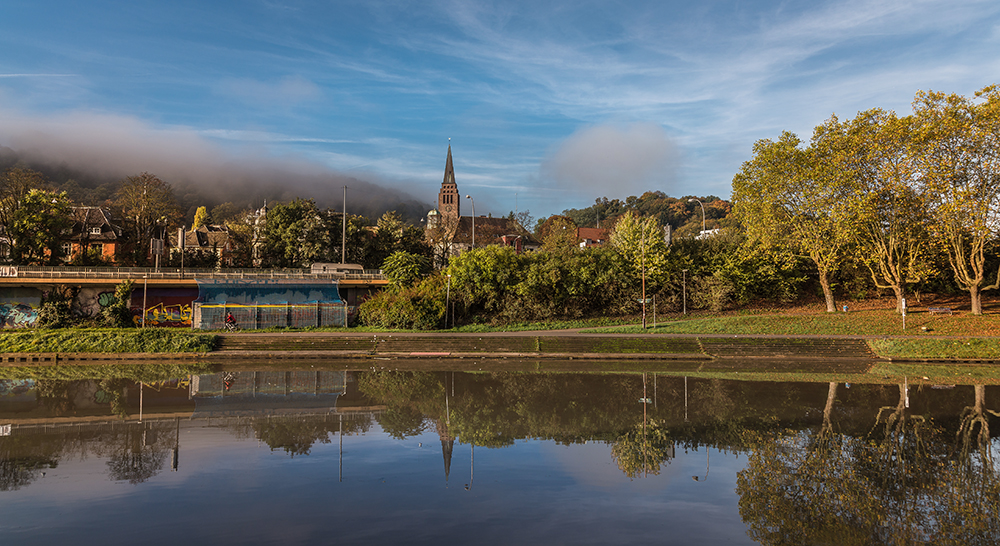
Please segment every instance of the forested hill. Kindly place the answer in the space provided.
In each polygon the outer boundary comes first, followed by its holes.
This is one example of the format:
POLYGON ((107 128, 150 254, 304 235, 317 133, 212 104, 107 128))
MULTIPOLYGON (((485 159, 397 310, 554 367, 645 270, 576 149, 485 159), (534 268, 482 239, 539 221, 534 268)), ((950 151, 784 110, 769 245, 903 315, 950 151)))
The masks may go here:
POLYGON ((670 225, 675 235, 680 237, 695 235, 702 229, 702 204, 704 207, 705 229, 713 229, 723 227, 731 209, 730 203, 712 195, 703 197, 689 196, 677 198, 670 197, 660 191, 649 191, 638 197, 630 196, 624 201, 617 199, 610 200, 605 197, 597 199, 594 205, 583 209, 569 209, 563 211, 563 215, 569 217, 579 227, 601 227, 610 228, 626 212, 631 211, 642 217, 655 217, 661 225, 670 225))
MULTIPOLYGON (((343 204, 343 185, 349 186, 348 201, 348 213, 377 219, 388 211, 396 211, 405 222, 418 223, 434 205, 395 189, 381 186, 351 177, 339 175, 285 171, 274 168, 256 168, 245 165, 229 165, 221 167, 216 171, 196 176, 172 176, 168 173, 149 171, 171 185, 179 205, 190 223, 198 206, 211 208, 227 202, 239 209, 260 207, 263 203, 290 202, 299 197, 313 199, 320 208, 342 209, 343 204)), ((143 169, 132 172, 118 172, 100 165, 74 164, 68 161, 51 161, 36 159, 7 147, 0 146, 0 174, 13 166, 21 166, 42 173, 56 190, 66 191, 72 201, 81 205, 104 205, 112 199, 125 177, 139 174, 143 169)))

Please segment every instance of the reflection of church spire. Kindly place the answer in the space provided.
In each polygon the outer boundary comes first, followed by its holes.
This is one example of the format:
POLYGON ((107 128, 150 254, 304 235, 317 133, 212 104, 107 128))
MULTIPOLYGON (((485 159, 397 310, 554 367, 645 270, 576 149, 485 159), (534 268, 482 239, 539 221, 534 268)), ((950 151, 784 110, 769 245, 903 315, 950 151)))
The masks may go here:
POLYGON ((440 421, 438 421, 436 428, 441 441, 442 451, 444 462, 445 475, 447 483, 449 476, 453 450, 454 440, 455 440, 448 429, 447 425, 440 421))

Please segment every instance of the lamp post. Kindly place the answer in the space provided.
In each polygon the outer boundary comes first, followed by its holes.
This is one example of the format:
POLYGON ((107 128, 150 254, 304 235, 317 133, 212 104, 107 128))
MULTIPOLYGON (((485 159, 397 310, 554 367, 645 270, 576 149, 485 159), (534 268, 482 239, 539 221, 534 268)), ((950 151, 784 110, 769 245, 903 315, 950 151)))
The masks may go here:
POLYGON ((701 206, 702 212, 702 233, 704 232, 706 227, 705 220, 705 209, 703 204, 699 199, 695 198, 692 198, 687 201, 690 202, 697 202, 701 206))
POLYGON ((642 281, 642 327, 644 331, 647 325, 646 320, 646 285, 645 280, 646 280, 644 260, 645 252, 645 226, 643 226, 641 241, 641 259, 642 281))
POLYGON ((689 271, 686 269, 682 269, 682 287, 683 285, 682 291, 683 295, 682 299, 683 303, 683 314, 686 315, 686 273, 689 271))
POLYGON ((475 249, 475 215, 474 200, 470 195, 466 195, 466 198, 470 199, 472 206, 472 248, 475 249))
POLYGON ((446 319, 445 323, 446 329, 448 326, 449 311, 450 301, 450 291, 451 275, 447 275, 446 301, 446 319))
POLYGON ((346 199, 347 185, 344 186, 343 205, 342 232, 342 243, 341 264, 346 264, 346 199))

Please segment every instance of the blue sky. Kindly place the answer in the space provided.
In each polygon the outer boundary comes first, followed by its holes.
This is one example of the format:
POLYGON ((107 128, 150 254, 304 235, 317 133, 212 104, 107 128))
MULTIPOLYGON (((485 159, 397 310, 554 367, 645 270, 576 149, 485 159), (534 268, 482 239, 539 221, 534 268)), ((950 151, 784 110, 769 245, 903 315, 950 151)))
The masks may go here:
POLYGON ((428 203, 435 203, 450 137, 459 189, 475 197, 477 214, 506 214, 516 207, 539 217, 591 205, 597 197, 622 198, 655 189, 677 197, 690 194, 730 196, 730 181, 757 141, 790 130, 808 139, 813 127, 834 113, 844 119, 873 106, 908 114, 915 91, 930 89, 967 95, 1000 80, 1000 4, 994 0, 605 2, 315 1, 90 1, 2 0, 0 12, 0 145, 127 175, 145 170, 210 185, 220 170, 268 166, 268 172, 339 173, 402 190, 428 203))

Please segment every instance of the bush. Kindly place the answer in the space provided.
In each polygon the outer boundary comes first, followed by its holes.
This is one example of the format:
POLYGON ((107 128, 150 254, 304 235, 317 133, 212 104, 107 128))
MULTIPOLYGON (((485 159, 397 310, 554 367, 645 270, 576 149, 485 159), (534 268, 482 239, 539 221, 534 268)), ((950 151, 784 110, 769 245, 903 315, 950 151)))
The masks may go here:
POLYGON ((444 326, 446 279, 439 274, 410 287, 390 287, 380 292, 362 303, 359 309, 359 320, 364 325, 378 328, 395 329, 433 330, 444 326))
POLYGON ((76 290, 65 287, 58 287, 48 292, 43 294, 38 313, 38 319, 37 326, 40 328, 62 328, 71 326, 73 322, 72 308, 72 303, 76 294, 76 290))
POLYGON ((130 307, 133 284, 133 280, 125 280, 116 287, 114 298, 111 303, 102 309, 102 316, 106 325, 110 327, 119 328, 129 328, 135 326, 130 307))

